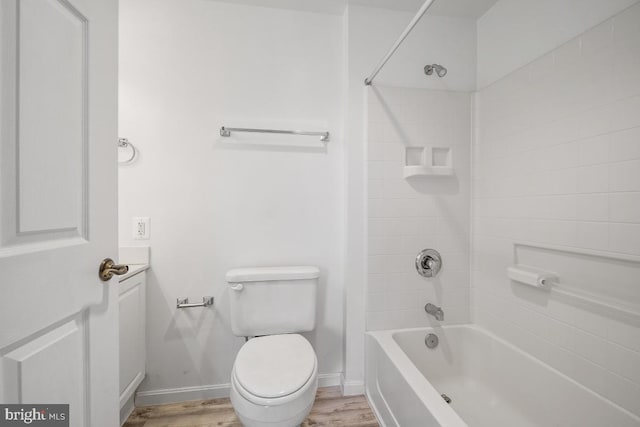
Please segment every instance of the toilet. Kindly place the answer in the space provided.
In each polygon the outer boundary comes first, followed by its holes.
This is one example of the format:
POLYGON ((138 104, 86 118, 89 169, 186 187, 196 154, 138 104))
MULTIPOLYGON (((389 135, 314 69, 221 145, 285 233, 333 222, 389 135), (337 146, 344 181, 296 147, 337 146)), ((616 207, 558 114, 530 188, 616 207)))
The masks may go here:
POLYGON ((308 415, 314 402, 318 381, 317 357, 311 344, 299 333, 311 331, 315 328, 316 296, 319 268, 310 266, 296 267, 273 267, 233 269, 225 276, 230 288, 230 318, 233 335, 249 338, 237 354, 231 376, 231 402, 240 421, 245 427, 292 427, 300 425, 308 415))

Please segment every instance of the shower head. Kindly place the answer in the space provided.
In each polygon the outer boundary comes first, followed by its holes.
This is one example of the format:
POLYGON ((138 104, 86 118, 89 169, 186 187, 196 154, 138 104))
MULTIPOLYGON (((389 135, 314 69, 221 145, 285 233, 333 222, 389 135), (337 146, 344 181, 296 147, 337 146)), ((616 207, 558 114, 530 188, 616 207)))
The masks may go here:
POLYGON ((447 69, 444 67, 438 64, 430 64, 432 65, 427 65, 424 67, 424 71, 426 75, 432 75, 434 71, 435 71, 438 76, 438 77, 442 78, 443 77, 447 74, 447 69))

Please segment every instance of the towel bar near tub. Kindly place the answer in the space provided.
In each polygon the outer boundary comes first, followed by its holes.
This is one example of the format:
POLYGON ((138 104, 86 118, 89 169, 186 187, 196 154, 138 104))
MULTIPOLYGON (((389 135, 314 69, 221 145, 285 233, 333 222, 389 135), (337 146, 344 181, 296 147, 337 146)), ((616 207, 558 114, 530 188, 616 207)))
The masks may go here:
POLYGON ((176 305, 177 308, 186 308, 205 307, 210 306, 214 304, 214 297, 210 296, 206 296, 202 298, 202 302, 196 303, 190 303, 188 298, 177 298, 176 305))
POLYGON ((627 306, 614 302, 604 301, 596 296, 581 292, 575 288, 563 288, 558 277, 551 273, 529 267, 525 268, 517 264, 507 268, 507 275, 511 280, 543 290, 562 297, 578 301, 583 304, 587 304, 597 308, 633 319, 640 320, 640 307, 636 306, 627 306))

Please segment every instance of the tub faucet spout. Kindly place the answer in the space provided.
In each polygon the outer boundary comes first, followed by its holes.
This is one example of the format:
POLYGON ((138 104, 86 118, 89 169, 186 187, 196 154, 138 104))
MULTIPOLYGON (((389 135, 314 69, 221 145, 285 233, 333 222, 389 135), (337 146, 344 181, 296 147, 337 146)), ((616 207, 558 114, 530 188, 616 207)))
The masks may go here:
POLYGON ((439 321, 443 321, 444 319, 444 313, 442 309, 442 308, 430 303, 425 304, 425 311, 429 314, 433 316, 439 321))

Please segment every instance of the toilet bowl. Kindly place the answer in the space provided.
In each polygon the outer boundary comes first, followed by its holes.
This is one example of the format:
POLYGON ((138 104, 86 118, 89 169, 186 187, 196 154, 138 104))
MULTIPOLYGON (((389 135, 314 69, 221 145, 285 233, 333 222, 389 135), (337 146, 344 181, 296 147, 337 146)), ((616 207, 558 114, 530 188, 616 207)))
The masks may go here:
POLYGON ((300 425, 311 410, 317 389, 317 359, 314 351, 309 342, 299 334, 281 334, 255 338, 248 341, 240 350, 236 358, 231 377, 231 401, 235 411, 242 424, 247 427, 292 427, 300 425))
POLYGON ((245 427, 294 427, 302 423, 311 410, 317 389, 317 359, 313 347, 300 333, 312 331, 315 327, 319 268, 312 266, 285 266, 281 267, 259 267, 234 269, 227 272, 226 278, 229 286, 230 320, 233 335, 250 338, 237 353, 231 376, 231 401, 238 418, 245 427))

